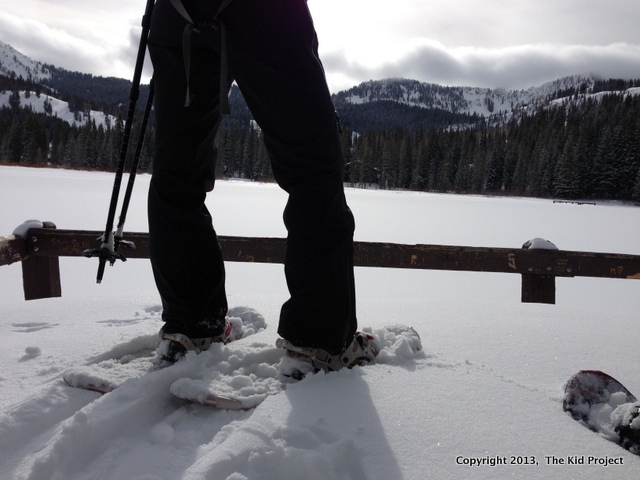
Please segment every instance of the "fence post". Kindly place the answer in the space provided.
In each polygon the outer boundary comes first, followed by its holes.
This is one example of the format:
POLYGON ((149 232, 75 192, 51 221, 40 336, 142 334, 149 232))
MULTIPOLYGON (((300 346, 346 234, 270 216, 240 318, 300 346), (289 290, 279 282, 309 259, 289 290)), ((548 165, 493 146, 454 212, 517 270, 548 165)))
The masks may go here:
POLYGON ((556 302, 555 276, 547 275, 536 275, 522 274, 522 284, 521 303, 534 303, 555 304, 556 302))
MULTIPOLYGON (((27 237, 27 256, 22 262, 23 286, 25 296, 25 300, 30 300, 55 297, 61 297, 61 284, 59 264, 59 258, 56 256, 45 256, 33 255, 39 251, 38 241, 38 237, 36 235, 27 237)), ((45 222, 42 228, 49 229, 56 229, 56 225, 50 222, 45 222)))
MULTIPOLYGON (((555 275, 546 275, 539 271, 535 271, 533 267, 529 265, 529 270, 533 274, 522 274, 521 303, 532 303, 555 304, 556 300, 555 275)), ((554 251, 559 250, 552 242, 539 238, 535 238, 524 243, 522 247, 524 249, 543 251, 547 250, 554 251)), ((546 267, 548 271, 552 268, 546 267)))

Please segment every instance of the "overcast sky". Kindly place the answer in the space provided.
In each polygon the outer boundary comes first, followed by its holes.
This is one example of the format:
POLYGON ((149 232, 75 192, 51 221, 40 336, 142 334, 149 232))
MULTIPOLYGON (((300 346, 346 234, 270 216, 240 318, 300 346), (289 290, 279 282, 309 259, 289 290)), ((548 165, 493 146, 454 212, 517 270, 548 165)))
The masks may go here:
MULTIPOLYGON (((332 92, 336 92, 370 79, 400 77, 441 84, 484 87, 527 88, 570 74, 594 73, 606 78, 640 78, 640 0, 308 0, 320 41, 320 52, 332 92)), ((0 15, 0 39, 33 59, 68 69, 98 75, 131 78, 141 31, 140 22, 147 0, 4 0, 0 15)))

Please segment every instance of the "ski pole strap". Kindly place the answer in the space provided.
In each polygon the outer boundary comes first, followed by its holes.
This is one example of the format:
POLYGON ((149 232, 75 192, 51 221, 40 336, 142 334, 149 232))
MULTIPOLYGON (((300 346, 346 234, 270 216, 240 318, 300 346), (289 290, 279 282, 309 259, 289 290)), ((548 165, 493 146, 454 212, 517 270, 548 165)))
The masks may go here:
POLYGON ((185 107, 190 106, 192 99, 190 92, 191 46, 191 36, 193 31, 200 32, 199 27, 207 27, 219 30, 221 35, 220 90, 219 95, 220 109, 221 113, 226 115, 230 114, 230 110, 228 98, 228 84, 229 78, 227 48, 226 30, 224 25, 218 18, 221 13, 233 0, 224 0, 213 18, 200 24, 196 24, 188 13, 181 0, 170 0, 171 3, 181 16, 186 19, 188 23, 183 30, 182 46, 185 72, 186 76, 186 85, 185 107))

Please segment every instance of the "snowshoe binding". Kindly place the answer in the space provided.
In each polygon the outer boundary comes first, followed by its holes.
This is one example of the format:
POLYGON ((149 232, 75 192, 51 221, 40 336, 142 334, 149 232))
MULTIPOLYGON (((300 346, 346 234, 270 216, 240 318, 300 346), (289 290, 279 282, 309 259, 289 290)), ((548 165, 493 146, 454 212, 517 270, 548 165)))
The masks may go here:
POLYGON ((159 366, 167 366, 174 363, 191 351, 198 353, 208 349, 214 343, 219 343, 226 344, 239 338, 241 338, 243 330, 241 319, 227 317, 225 320, 225 325, 223 333, 214 337, 192 338, 180 333, 170 333, 160 332, 161 341, 155 356, 159 359, 159 366))
POLYGON ((356 332, 353 340, 340 354, 332 355, 320 348, 299 347, 280 337, 276 342, 276 346, 287 351, 281 363, 280 369, 282 374, 299 380, 309 373, 321 371, 329 372, 339 370, 343 368, 351 368, 358 365, 365 365, 374 361, 380 350, 373 335, 363 332, 356 332))

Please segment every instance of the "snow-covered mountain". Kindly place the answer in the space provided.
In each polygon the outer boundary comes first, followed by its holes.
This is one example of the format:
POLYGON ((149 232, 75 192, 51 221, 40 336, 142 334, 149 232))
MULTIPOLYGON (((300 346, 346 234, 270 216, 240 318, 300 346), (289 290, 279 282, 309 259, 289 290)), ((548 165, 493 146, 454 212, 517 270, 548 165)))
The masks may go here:
POLYGON ((530 105, 549 100, 556 97, 557 92, 580 88, 592 89, 595 79, 589 76, 576 75, 559 79, 537 87, 532 87, 526 90, 509 90, 502 88, 490 88, 451 86, 444 86, 405 79, 389 79, 365 82, 348 90, 338 93, 334 98, 339 102, 354 104, 363 104, 381 101, 392 101, 407 105, 423 108, 434 108, 462 114, 476 114, 485 117, 501 112, 507 112, 524 108, 530 105))
MULTIPOLYGON (((471 125, 483 118, 491 125, 499 125, 535 110, 535 107, 553 105, 602 96, 605 92, 593 91, 598 79, 590 75, 573 75, 523 90, 510 90, 503 88, 487 88, 464 86, 445 86, 408 79, 397 79, 371 80, 333 95, 337 110, 345 116, 346 123, 361 126, 374 117, 386 127, 394 127, 394 122, 399 125, 422 124, 429 125, 434 123, 433 114, 424 114, 419 111, 438 111, 453 114, 435 121, 458 128, 471 125), (349 122, 349 116, 354 116, 356 120, 349 122)), ((0 40, 0 76, 23 80, 45 86, 52 78, 52 72, 58 69, 31 59, 0 40)), ((35 96, 23 91, 21 95, 22 105, 28 105, 36 111, 46 111, 44 101, 53 106, 52 114, 76 124, 94 120, 99 124, 104 123, 105 115, 97 111, 88 111, 80 115, 65 102, 46 96, 35 96)), ((239 110, 244 116, 247 105, 243 103, 233 109, 237 115, 239 110)), ((8 95, 2 94, 0 98, 0 106, 7 104, 8 95)), ((639 87, 627 90, 632 94, 640 94, 639 87)), ((103 85, 98 86, 96 76, 95 90, 102 89, 103 85)), ((101 83, 111 80, 99 77, 101 83)), ((108 90, 103 96, 114 96, 108 90)), ((121 78, 112 80, 121 82, 121 78)))
MULTIPOLYGON (((19 91, 20 107, 27 108, 36 113, 45 113, 65 121, 73 126, 81 126, 91 122, 95 122, 96 126, 106 126, 107 122, 112 126, 115 124, 116 118, 101 111, 91 110, 83 112, 75 112, 70 109, 69 103, 58 99, 50 95, 40 94, 39 95, 32 91, 19 91)), ((10 99, 12 92, 0 92, 0 107, 10 104, 10 99)))
MULTIPOLYGON (((572 75, 523 90, 510 90, 503 88, 490 88, 455 86, 445 86, 408 79, 389 79, 368 81, 333 96, 338 111, 357 111, 359 116, 357 124, 362 125, 371 113, 362 113, 363 108, 372 111, 374 117, 380 116, 379 109, 388 110, 393 104, 412 110, 404 118, 412 118, 416 116, 415 109, 430 111, 435 110, 449 112, 458 116, 447 118, 448 125, 454 128, 473 126, 480 118, 490 126, 500 126, 511 120, 536 111, 540 107, 551 107, 576 103, 591 99, 600 100, 604 95, 613 93, 636 95, 640 94, 637 82, 622 82, 634 85, 633 89, 626 87, 621 90, 614 87, 615 82, 607 82, 590 75, 572 75)), ((408 122, 402 124, 407 126, 408 122)))
MULTIPOLYGON (((29 90, 19 90, 20 107, 28 108, 37 113, 45 113, 66 121, 71 125, 82 125, 95 120, 96 126, 105 125, 107 121, 114 125, 115 117, 96 110, 89 110, 82 112, 72 111, 68 102, 59 99, 51 95, 29 90)), ((41 62, 33 60, 15 49, 10 45, 0 41, 0 75, 16 80, 21 79, 28 83, 38 84, 42 85, 52 78, 51 68, 41 62)), ((0 107, 10 104, 9 99, 13 92, 0 90, 0 107)))
POLYGON ((16 50, 10 45, 0 41, 0 75, 12 78, 21 78, 27 81, 39 82, 43 80, 51 77, 51 73, 48 67, 44 64, 38 61, 33 60, 16 50))

